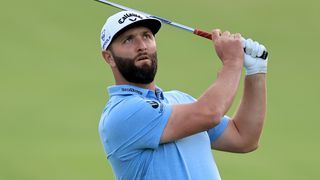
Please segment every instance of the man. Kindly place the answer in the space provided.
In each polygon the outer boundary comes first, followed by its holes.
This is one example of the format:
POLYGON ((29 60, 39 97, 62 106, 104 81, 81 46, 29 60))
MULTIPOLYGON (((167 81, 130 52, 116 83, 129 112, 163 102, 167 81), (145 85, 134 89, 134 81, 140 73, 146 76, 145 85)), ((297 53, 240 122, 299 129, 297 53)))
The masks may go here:
POLYGON ((110 98, 102 114, 99 126, 99 132, 105 152, 115 174, 116 179, 181 180, 212 180, 221 179, 210 149, 232 152, 249 152, 256 149, 262 129, 266 110, 266 79, 267 61, 255 57, 265 50, 264 46, 250 40, 242 44, 243 40, 240 34, 233 34, 215 29, 212 33, 213 41, 216 52, 222 63, 222 67, 216 80, 201 97, 196 100, 189 95, 179 91, 164 92, 155 84, 154 79, 157 69, 157 55, 156 44, 154 35, 160 30, 161 23, 157 20, 146 17, 135 12, 123 11, 108 18, 101 32, 102 56, 111 68, 115 79, 115 85, 108 88, 110 98), (239 84, 243 65, 246 69, 244 93, 239 107, 233 118, 225 116, 234 99, 239 84), (242 51, 245 44, 247 55, 242 51))

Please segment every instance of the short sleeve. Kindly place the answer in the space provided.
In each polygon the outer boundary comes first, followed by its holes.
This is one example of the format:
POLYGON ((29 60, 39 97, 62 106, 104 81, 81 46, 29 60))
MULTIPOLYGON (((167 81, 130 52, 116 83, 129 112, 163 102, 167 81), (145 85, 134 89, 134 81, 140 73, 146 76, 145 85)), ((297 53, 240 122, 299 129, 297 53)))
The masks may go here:
POLYGON ((105 118, 104 129, 107 141, 107 145, 111 153, 116 151, 124 155, 128 153, 134 152, 134 150, 149 149, 156 149, 159 145, 161 136, 166 125, 172 110, 172 106, 164 104, 157 101, 150 100, 137 97, 133 98, 127 99, 116 105, 105 118))
POLYGON ((219 124, 213 128, 207 131, 209 136, 210 140, 211 143, 215 141, 224 131, 228 125, 229 121, 230 118, 228 116, 224 116, 221 120, 219 124))

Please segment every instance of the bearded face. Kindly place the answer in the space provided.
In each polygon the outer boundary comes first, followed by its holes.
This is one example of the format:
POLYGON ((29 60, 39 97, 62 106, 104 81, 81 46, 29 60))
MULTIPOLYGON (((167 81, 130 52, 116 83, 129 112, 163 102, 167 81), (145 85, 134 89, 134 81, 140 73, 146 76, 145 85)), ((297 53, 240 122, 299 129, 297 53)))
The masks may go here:
POLYGON ((114 60, 120 73, 128 82, 140 84, 147 84, 152 83, 154 79, 157 71, 157 54, 156 52, 152 54, 143 53, 139 53, 138 55, 133 58, 126 58, 116 55, 112 50, 111 52, 114 60), (143 61, 152 61, 150 62, 142 62, 143 61), (140 60, 142 63, 139 63, 140 60))

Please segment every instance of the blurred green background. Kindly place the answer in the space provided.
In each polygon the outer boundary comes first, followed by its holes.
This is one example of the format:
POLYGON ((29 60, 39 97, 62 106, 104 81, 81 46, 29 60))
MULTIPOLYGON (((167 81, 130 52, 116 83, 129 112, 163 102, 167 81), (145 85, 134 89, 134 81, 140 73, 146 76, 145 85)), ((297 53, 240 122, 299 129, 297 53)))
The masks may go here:
MULTIPOLYGON (((99 33, 107 17, 119 10, 90 0, 49 1, 31 0, 29 1, 0 1, 0 8, 0 175, 0 180, 63 180, 114 179, 111 168, 105 157, 98 133, 97 128, 101 112, 108 98, 105 88, 114 83, 112 73, 101 57, 100 50, 99 33)), ((193 27, 197 27, 207 31, 217 28, 241 33, 245 37, 250 37, 266 45, 270 53, 268 75, 268 112, 259 150, 248 154, 237 154, 213 152, 223 179, 253 179, 268 180, 273 179, 288 180, 303 179, 314 180, 320 178, 319 165, 320 158, 319 127, 318 113, 320 107, 319 60, 320 9, 320 2, 315 0, 295 1, 283 0, 279 1, 273 0, 213 1, 208 0, 192 1, 152 0, 148 1, 136 0, 129 1, 115 0, 116 2, 193 27)), ((220 63, 209 41, 163 24, 161 31, 157 35, 159 66, 157 84, 165 90, 177 89, 198 97, 215 79, 220 63)), ((232 116, 239 102, 242 89, 241 85, 237 98, 228 115, 232 116)))

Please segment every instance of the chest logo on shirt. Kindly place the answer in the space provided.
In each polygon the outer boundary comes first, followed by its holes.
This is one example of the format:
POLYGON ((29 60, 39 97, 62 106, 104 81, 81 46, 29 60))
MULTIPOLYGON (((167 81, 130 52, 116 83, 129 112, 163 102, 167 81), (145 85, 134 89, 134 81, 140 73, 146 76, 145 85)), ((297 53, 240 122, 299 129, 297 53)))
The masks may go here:
POLYGON ((155 101, 150 100, 146 100, 147 104, 148 103, 155 109, 159 107, 159 103, 155 101))

